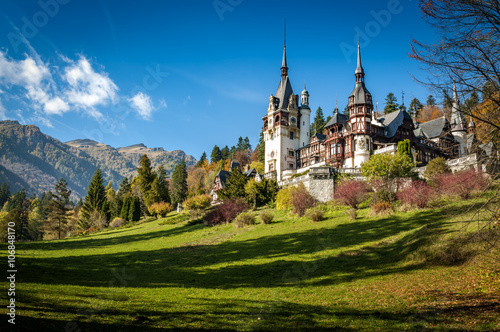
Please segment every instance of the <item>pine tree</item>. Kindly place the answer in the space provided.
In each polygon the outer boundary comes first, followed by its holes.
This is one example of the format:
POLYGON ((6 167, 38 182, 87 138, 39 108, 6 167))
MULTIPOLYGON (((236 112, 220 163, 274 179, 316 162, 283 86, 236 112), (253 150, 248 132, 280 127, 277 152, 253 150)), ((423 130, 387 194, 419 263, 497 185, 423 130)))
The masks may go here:
POLYGON ((160 165, 158 168, 157 175, 153 183, 151 190, 151 203, 155 203, 164 202, 170 203, 170 197, 167 179, 167 174, 163 165, 160 165))
POLYGON ((149 198, 151 187, 156 175, 151 166, 151 162, 145 153, 141 158, 139 165, 136 169, 137 169, 139 182, 139 187, 143 195, 146 205, 149 205, 151 203, 149 198))
POLYGON ((320 106, 316 111, 314 120, 311 126, 311 136, 312 136, 317 133, 322 134, 325 124, 326 124, 323 112, 320 106))
POLYGON ((212 151, 211 156, 211 163, 216 163, 220 161, 222 157, 220 148, 216 145, 215 145, 212 151))
POLYGON ((122 199, 130 192, 130 184, 127 177, 124 177, 121 183, 117 193, 117 196, 122 199))
POLYGON ((24 201, 25 202, 27 198, 25 188, 24 190, 24 186, 19 192, 13 194, 7 202, 6 211, 9 212, 14 209, 16 209, 21 212, 24 201))
POLYGON ((131 199, 130 197, 126 197, 123 202, 123 204, 121 209, 120 218, 130 221, 129 216, 129 212, 131 203, 131 199))
POLYGON ((265 163, 265 145, 264 138, 264 134, 261 130, 259 137, 258 150, 258 161, 262 163, 265 163))
POLYGON ((116 195, 116 194, 112 186, 112 181, 110 180, 105 188, 106 196, 108 202, 114 201, 113 200, 116 195))
POLYGON ((226 145, 221 151, 221 160, 225 160, 230 158, 231 157, 231 153, 229 147, 226 145))
POLYGON ((436 100, 433 95, 429 95, 427 99, 427 103, 426 101, 427 106, 435 106, 436 104, 436 100))
POLYGON ((91 226, 93 222, 91 218, 92 213, 97 212, 101 214, 103 204, 106 199, 106 195, 105 190, 103 183, 103 174, 101 170, 97 169, 90 183, 81 211, 81 215, 80 226, 85 229, 91 226))
POLYGON ((186 166, 184 158, 180 163, 175 166, 172 176, 172 195, 171 199, 174 207, 176 207, 178 203, 182 203, 186 198, 188 189, 187 184, 187 171, 186 166))
POLYGON ((138 197, 134 196, 131 201, 130 204, 128 218, 128 220, 134 222, 134 221, 138 221, 140 220, 141 212, 140 200, 138 197))
POLYGON ((5 181, 0 187, 0 210, 6 202, 7 202, 11 195, 9 186, 8 185, 5 181))
POLYGON ((238 138, 238 142, 236 146, 236 151, 243 151, 244 149, 244 141, 242 137, 241 136, 238 138))
POLYGON ((199 161, 197 162, 196 167, 202 167, 205 161, 206 159, 207 161, 207 156, 205 152, 203 152, 201 156, 199 161))
POLYGON ((246 193, 245 192, 245 186, 248 180, 248 177, 244 175, 239 167, 234 167, 229 172, 229 176, 226 183, 226 188, 218 192, 218 194, 221 199, 241 197, 245 197, 246 193))
POLYGON ((68 220, 68 212, 71 210, 68 204, 71 191, 67 189, 67 183, 62 177, 55 186, 55 193, 50 192, 52 199, 50 203, 49 210, 49 215, 48 219, 52 229, 58 231, 58 239, 61 239, 61 233, 63 226, 67 224, 68 220))
POLYGON ((387 96, 385 102, 386 100, 386 105, 384 109, 384 114, 388 114, 393 112, 397 110, 398 105, 397 104, 397 100, 395 96, 391 91, 387 96))
POLYGON ((411 102, 409 107, 410 115, 415 117, 416 118, 417 118, 423 106, 420 101, 416 98, 413 98, 411 102))
POLYGON ((244 150, 252 150, 252 144, 251 146, 250 141, 248 137, 245 137, 244 142, 243 140, 243 144, 244 150))

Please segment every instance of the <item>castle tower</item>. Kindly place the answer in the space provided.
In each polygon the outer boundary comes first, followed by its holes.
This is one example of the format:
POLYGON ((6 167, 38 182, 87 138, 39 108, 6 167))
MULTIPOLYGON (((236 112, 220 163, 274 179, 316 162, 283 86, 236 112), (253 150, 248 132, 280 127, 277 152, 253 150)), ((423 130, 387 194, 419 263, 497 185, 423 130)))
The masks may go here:
POLYGON ((361 61, 360 46, 358 41, 357 67, 355 71, 355 87, 349 97, 348 103, 349 115, 349 124, 353 134, 352 139, 346 146, 351 147, 346 151, 346 155, 351 155, 344 161, 344 167, 359 167, 370 158, 370 152, 372 149, 372 142, 370 136, 370 129, 373 109, 372 96, 365 86, 364 79, 365 74, 361 61))
POLYGON ((300 133, 300 139, 299 148, 308 145, 310 140, 310 121, 311 111, 309 107, 309 94, 304 83, 304 89, 301 94, 301 106, 299 112, 299 117, 298 122, 300 133))
POLYGON ((466 155, 466 123, 460 108, 460 106, 457 94, 456 86, 454 83, 453 88, 453 100, 450 125, 451 123, 451 132, 459 144, 458 151, 460 157, 466 155))
MULTIPOLYGON (((286 42, 284 46, 281 70, 281 79, 275 96, 270 95, 267 113, 263 118, 264 124, 263 128, 265 145, 265 173, 274 172, 277 180, 280 181, 282 177, 282 172, 286 170, 292 170, 296 168, 296 150, 299 146, 301 140, 300 137, 301 130, 299 120, 306 122, 309 127, 309 114, 302 119, 299 107, 299 96, 294 94, 289 78, 288 73, 286 50, 286 42)), ((308 103, 308 91, 302 97, 305 107, 308 103)), ((303 112, 307 113, 308 106, 303 112)))

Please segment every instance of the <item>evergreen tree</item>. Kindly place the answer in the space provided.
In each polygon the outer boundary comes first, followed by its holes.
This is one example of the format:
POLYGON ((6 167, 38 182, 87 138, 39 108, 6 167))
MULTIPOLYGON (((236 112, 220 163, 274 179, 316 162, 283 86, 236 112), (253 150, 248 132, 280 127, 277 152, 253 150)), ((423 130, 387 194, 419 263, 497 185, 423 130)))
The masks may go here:
POLYGON ((218 191, 218 195, 221 199, 241 197, 245 197, 246 193, 245 192, 245 186, 248 180, 248 177, 244 175, 239 167, 234 167, 229 172, 229 176, 226 182, 226 188, 222 190, 218 191))
POLYGON ((23 205, 27 198, 26 192, 24 188, 24 186, 20 191, 12 195, 10 198, 7 202, 6 211, 9 212, 14 209, 17 209, 18 211, 22 211, 23 205))
POLYGON ((423 107, 423 106, 420 101, 416 98, 413 98, 411 102, 409 107, 410 115, 415 117, 416 118, 417 118, 419 114, 423 107))
POLYGON ((130 192, 130 187, 131 187, 127 177, 124 177, 121 183, 117 193, 117 196, 122 199, 130 192))
POLYGON ((467 100, 465 101, 464 106, 464 113, 469 114, 471 114, 474 109, 479 105, 479 97, 476 91, 473 91, 467 100))
POLYGON ((120 197, 116 195, 111 203, 110 212, 110 216, 111 216, 110 220, 111 220, 117 217, 121 217, 121 212, 123 205, 123 201, 120 197))
POLYGON ((387 96, 385 102, 386 100, 386 105, 384 109, 384 114, 388 114, 393 112, 397 110, 398 105, 397 104, 397 100, 395 96, 391 91, 387 96))
POLYGON ((92 213, 97 212, 101 214, 102 209, 103 205, 106 200, 106 196, 105 189, 103 183, 103 174, 101 170, 97 169, 93 176, 88 189, 81 211, 81 215, 80 226, 85 229, 91 226, 93 222, 91 218, 92 213))
POLYGON ((427 99, 427 103, 426 101, 427 106, 435 106, 436 104, 436 100, 433 95, 429 95, 427 99))
POLYGON ((61 232, 63 228, 68 222, 68 212, 71 210, 69 206, 69 198, 72 191, 67 189, 67 183, 62 177, 55 186, 55 193, 50 192, 52 199, 50 203, 49 211, 49 216, 48 220, 50 224, 50 228, 57 231, 58 235, 58 239, 61 239, 61 232))
POLYGON ((205 161, 206 159, 207 161, 207 156, 205 152, 203 152, 201 156, 199 161, 197 162, 196 167, 202 167, 205 161))
POLYGON ((137 169, 139 182, 139 187, 143 195, 146 205, 149 205, 151 203, 149 198, 151 187, 156 175, 151 166, 151 162, 145 153, 141 158, 139 165, 136 169, 137 169))
POLYGON ((178 203, 182 203, 185 199, 187 195, 188 188, 187 183, 187 171, 186 166, 184 158, 180 163, 175 166, 172 176, 172 196, 171 198, 174 209, 178 203))
POLYGON ((259 137, 258 150, 258 161, 262 163, 265 163, 265 145, 264 138, 264 134, 261 130, 259 137))
POLYGON ((114 201, 113 200, 116 195, 116 194, 112 186, 112 184, 111 180, 110 180, 105 188, 106 196, 108 202, 114 201))
POLYGON ((236 151, 243 151, 244 149, 244 141, 242 137, 241 136, 238 138, 238 142, 236 146, 236 151))
POLYGON ((212 151, 211 156, 211 163, 216 163, 220 161, 222 157, 220 148, 216 145, 215 145, 212 151))
POLYGON ((346 105, 343 111, 343 114, 348 117, 350 116, 349 112, 349 108, 348 105, 346 105))
POLYGON ((128 220, 133 222, 138 221, 140 220, 141 212, 141 207, 140 200, 138 197, 134 196, 131 201, 130 204, 129 212, 128 216, 128 220))
POLYGON ((245 137, 243 144, 244 150, 252 150, 252 144, 251 146, 250 141, 248 137, 245 137))
POLYGON ((167 175, 164 166, 160 165, 158 169, 157 175, 153 183, 151 191, 151 203, 155 203, 164 202, 170 203, 170 197, 167 179, 166 180, 167 175))
POLYGON ((5 181, 0 187, 0 210, 6 202, 7 202, 11 195, 9 186, 8 185, 5 181))
POLYGON ((129 216, 129 212, 131 203, 131 199, 130 197, 126 197, 123 202, 123 204, 121 209, 120 218, 130 221, 129 216))
POLYGON ((325 124, 326 124, 323 112, 320 106, 316 111, 314 120, 311 126, 311 136, 312 136, 317 133, 321 134, 323 132, 325 124))
POLYGON ((230 158, 231 158, 231 153, 229 147, 226 145, 221 151, 221 160, 226 160, 230 158))

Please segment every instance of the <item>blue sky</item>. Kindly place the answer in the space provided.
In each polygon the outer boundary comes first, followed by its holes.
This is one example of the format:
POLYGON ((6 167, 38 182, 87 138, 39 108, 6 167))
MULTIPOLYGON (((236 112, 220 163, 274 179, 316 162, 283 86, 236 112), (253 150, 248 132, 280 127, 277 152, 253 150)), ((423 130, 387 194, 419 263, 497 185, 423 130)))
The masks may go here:
POLYGON ((197 158, 205 151, 209 155, 214 145, 235 145, 239 136, 248 137, 256 145, 270 94, 275 94, 280 78, 280 70, 283 47, 283 27, 285 17, 287 22, 287 50, 289 74, 294 92, 300 94, 306 82, 313 111, 320 105, 327 116, 337 104, 342 110, 354 85, 355 49, 359 32, 366 85, 382 110, 387 93, 393 92, 401 103, 401 90, 405 92, 405 105, 415 96, 424 102, 430 92, 416 83, 410 74, 424 80, 427 74, 420 70, 417 62, 409 58, 411 37, 431 43, 437 37, 422 19, 417 0, 359 1, 334 1, 186 0, 182 1, 130 0, 2 0, 0 8, 0 119, 15 119, 24 124, 36 124, 44 132, 64 142, 80 138, 89 138, 117 147, 143 143, 150 147, 163 147, 168 150, 181 149, 197 158))

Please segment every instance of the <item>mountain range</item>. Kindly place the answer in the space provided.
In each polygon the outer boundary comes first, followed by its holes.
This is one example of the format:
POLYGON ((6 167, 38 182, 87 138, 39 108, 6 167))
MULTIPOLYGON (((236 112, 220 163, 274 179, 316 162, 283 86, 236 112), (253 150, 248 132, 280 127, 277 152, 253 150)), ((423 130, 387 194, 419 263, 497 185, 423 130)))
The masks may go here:
POLYGON ((190 155, 186 155, 183 150, 166 151, 162 148, 149 148, 143 144, 138 144, 126 147, 116 148, 88 139, 79 139, 64 143, 52 137, 41 132, 39 128, 33 125, 21 125, 16 121, 6 120, 0 122, 0 183, 5 182, 10 186, 11 192, 17 192, 24 187, 28 194, 39 194, 53 189, 59 178, 65 179, 72 192, 72 198, 77 199, 85 196, 88 184, 97 168, 101 169, 105 176, 105 186, 110 180, 116 191, 123 178, 137 175, 136 168, 143 154, 147 154, 155 170, 161 163, 170 175, 177 163, 185 159, 187 167, 196 164, 196 159, 190 155))

